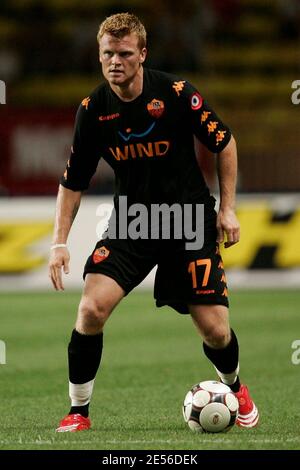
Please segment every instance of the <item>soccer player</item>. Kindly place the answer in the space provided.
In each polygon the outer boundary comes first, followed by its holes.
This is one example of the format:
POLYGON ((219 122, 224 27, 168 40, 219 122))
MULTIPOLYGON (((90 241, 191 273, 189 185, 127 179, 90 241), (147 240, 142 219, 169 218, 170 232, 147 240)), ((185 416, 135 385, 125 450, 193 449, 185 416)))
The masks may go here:
MULTIPOLYGON (((218 245, 224 242, 227 248, 239 241, 239 224, 235 214, 235 189, 237 169, 237 154, 235 141, 228 127, 224 125, 197 90, 185 79, 144 67, 146 56, 146 30, 134 14, 122 13, 110 16, 101 23, 98 35, 100 61, 105 82, 82 101, 77 114, 72 151, 58 190, 55 228, 49 263, 49 274, 56 290, 63 290, 62 271, 68 274, 69 256, 67 238, 80 204, 82 192, 87 189, 101 156, 115 171, 116 188, 114 202, 115 216, 120 215, 121 198, 127 197, 128 207, 139 202, 151 211, 154 204, 178 205, 177 207, 204 205, 204 242, 201 248, 187 249, 186 238, 165 240, 161 235, 159 239, 124 236, 120 222, 115 223, 115 237, 110 233, 97 243, 84 268, 84 287, 75 325, 68 348, 70 411, 59 424, 58 432, 90 429, 89 408, 95 377, 101 361, 104 325, 117 304, 144 279, 153 267, 157 265, 154 293, 157 306, 169 305, 182 314, 190 314, 203 340, 204 353, 213 364, 221 381, 229 386, 237 396, 240 405, 237 424, 248 429, 257 424, 259 415, 246 386, 239 383, 239 351, 237 337, 229 325, 227 284, 218 245), (212 152, 217 153, 220 202, 218 213, 214 211, 215 200, 210 194, 196 159, 194 148, 194 135, 212 152)), ((176 216, 170 218, 170 223, 175 225, 176 216)))

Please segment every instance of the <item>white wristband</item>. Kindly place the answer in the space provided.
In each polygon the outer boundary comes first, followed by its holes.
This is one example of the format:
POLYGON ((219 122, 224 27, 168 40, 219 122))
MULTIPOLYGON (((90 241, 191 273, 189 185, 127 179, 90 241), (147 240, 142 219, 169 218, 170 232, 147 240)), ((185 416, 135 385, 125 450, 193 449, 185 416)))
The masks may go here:
POLYGON ((51 246, 50 249, 51 250, 58 248, 65 248, 68 246, 65 244, 55 244, 51 246))

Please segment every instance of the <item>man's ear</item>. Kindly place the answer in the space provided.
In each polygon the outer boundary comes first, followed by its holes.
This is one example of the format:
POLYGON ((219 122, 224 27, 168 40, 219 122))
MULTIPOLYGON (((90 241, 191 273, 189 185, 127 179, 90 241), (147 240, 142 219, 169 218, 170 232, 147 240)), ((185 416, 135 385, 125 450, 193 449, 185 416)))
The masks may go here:
POLYGON ((147 55, 147 49, 145 48, 143 48, 140 53, 140 64, 144 63, 145 60, 147 55))

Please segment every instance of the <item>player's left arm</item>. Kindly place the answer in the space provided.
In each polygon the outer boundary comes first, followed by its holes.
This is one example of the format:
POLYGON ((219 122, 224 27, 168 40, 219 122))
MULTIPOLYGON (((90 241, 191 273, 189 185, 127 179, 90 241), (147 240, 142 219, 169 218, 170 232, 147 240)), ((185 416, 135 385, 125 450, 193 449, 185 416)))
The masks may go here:
POLYGON ((239 241, 240 233, 240 227, 235 212, 235 197, 237 173, 237 150, 235 140, 231 133, 230 129, 224 124, 215 112, 203 98, 195 87, 186 81, 183 90, 180 96, 183 107, 183 115, 186 116, 186 122, 191 126, 193 133, 206 148, 211 152, 217 155, 217 165, 220 194, 220 205, 217 218, 218 242, 221 243, 225 242, 226 249, 239 241))
POLYGON ((235 211, 235 201, 237 172, 237 146, 234 138, 231 134, 230 140, 223 150, 217 154, 217 166, 220 194, 220 202, 219 211, 217 217, 217 224, 218 236, 217 241, 222 244, 225 240, 224 246, 227 248, 237 243, 240 238, 240 226, 235 211))

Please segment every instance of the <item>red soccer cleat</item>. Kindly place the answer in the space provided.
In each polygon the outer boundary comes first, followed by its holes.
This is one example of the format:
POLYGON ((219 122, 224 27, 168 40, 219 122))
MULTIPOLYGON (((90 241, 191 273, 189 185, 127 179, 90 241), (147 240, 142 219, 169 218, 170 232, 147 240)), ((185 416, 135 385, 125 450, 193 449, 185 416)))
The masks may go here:
POLYGON ((258 424, 259 416, 258 410, 255 405, 250 396, 247 386, 241 384, 239 392, 235 393, 235 395, 239 402, 239 411, 238 416, 236 422, 237 425, 244 428, 250 428, 254 427, 258 424))
POLYGON ((91 427, 91 422, 89 418, 85 418, 80 414, 70 414, 66 416, 60 421, 59 426, 56 430, 56 432, 74 432, 78 431, 87 430, 91 427))

